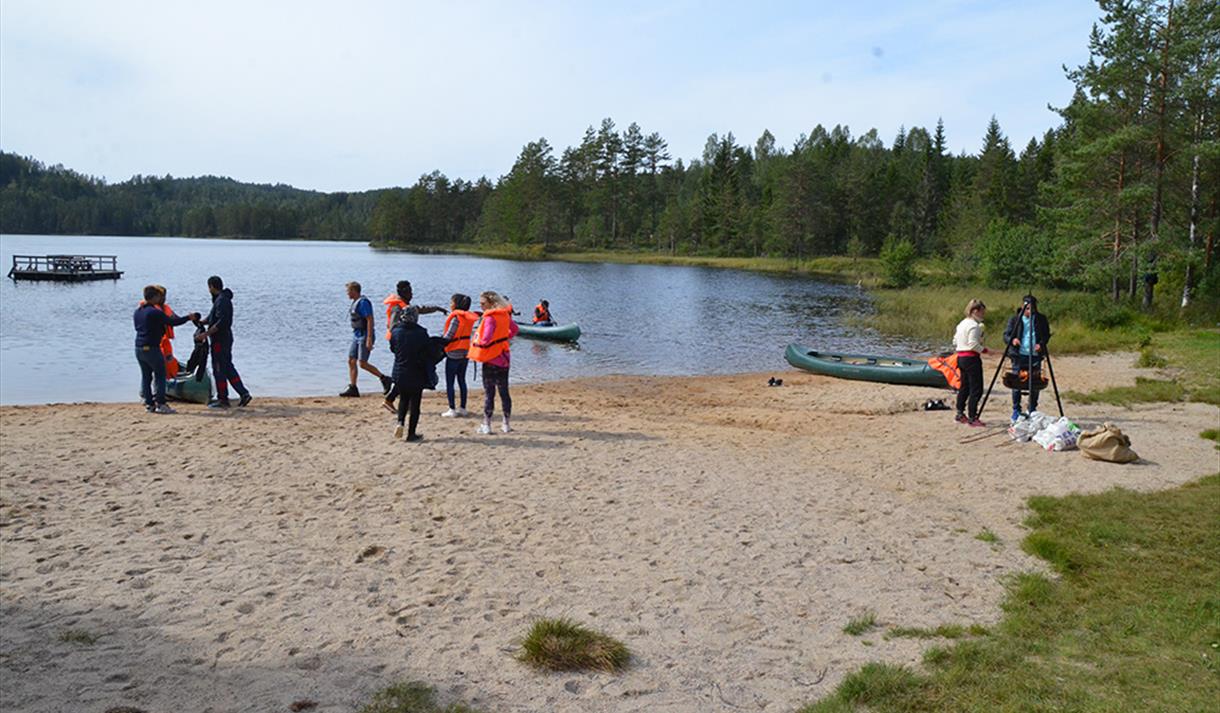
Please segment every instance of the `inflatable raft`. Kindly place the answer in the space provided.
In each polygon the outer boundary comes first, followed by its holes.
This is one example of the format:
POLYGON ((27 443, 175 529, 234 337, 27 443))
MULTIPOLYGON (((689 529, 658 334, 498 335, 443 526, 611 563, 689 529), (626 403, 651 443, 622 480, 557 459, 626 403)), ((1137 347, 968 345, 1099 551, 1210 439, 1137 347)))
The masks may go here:
POLYGON ((796 344, 790 344, 786 350, 785 359, 791 366, 816 374, 840 378, 893 384, 948 388, 948 384, 944 374, 931 366, 928 361, 898 357, 821 352, 796 344))

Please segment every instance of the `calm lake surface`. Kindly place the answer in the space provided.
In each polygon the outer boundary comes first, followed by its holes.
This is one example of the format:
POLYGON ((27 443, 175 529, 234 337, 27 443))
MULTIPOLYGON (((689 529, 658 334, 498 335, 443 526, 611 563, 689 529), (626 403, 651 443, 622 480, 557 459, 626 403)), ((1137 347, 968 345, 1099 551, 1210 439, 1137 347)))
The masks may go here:
MULTIPOLYGON (((0 252, 6 274, 14 254, 115 254, 125 275, 121 280, 74 284, 0 280, 0 404, 137 400, 138 377, 131 317, 146 283, 166 285, 169 303, 178 313, 209 310, 206 277, 219 273, 235 294, 235 364, 256 396, 335 395, 346 386, 346 351, 351 337, 344 283, 359 280, 376 308, 378 335, 371 361, 387 372, 393 360, 384 339, 384 299, 400 278, 411 280, 416 303, 448 306, 449 295, 494 289, 510 296, 518 309, 528 315, 539 299, 548 298, 557 321, 579 323, 584 333, 578 347, 517 339, 513 345, 512 378, 517 383, 611 374, 680 375, 789 370, 782 351, 793 340, 829 350, 894 353, 927 353, 930 345, 889 338, 845 324, 844 316, 870 310, 868 299, 853 286, 741 271, 682 267, 509 261, 459 256, 429 256, 375 251, 360 243, 0 235, 0 252)), ((179 359, 189 357, 191 326, 186 324, 175 341, 179 359)), ((431 333, 439 333, 445 316, 437 314, 420 318, 431 333)), ((366 392, 379 392, 373 378, 362 372, 360 384, 366 392)))

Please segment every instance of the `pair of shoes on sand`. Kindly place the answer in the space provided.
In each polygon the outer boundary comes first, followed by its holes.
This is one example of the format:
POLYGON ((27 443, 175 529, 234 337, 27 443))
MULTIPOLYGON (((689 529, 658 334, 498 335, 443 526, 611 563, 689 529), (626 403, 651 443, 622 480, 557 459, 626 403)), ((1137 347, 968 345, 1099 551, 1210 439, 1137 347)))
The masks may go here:
POLYGON ((469 416, 469 412, 464 408, 455 409, 451 408, 440 414, 441 417, 446 418, 450 418, 465 417, 469 416))
MULTIPOLYGON (((489 423, 485 422, 478 427, 475 434, 482 435, 489 435, 493 432, 489 423)), ((506 419, 502 422, 501 431, 506 434, 511 433, 513 430, 510 425, 509 421, 506 419)))

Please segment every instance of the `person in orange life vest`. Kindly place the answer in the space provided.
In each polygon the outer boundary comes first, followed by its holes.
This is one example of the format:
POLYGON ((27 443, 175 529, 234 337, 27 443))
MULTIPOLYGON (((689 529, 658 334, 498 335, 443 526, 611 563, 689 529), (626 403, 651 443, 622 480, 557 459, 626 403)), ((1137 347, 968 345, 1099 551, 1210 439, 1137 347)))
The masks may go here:
POLYGON ((546 300, 541 300, 539 304, 534 309, 533 324, 536 326, 554 326, 554 321, 549 309, 549 302, 546 300))
POLYGON ((491 434, 491 422, 495 407, 495 394, 499 392, 503 410, 502 432, 508 433, 512 430, 510 424, 512 405, 508 382, 510 362, 510 340, 518 333, 518 327, 512 319, 512 306, 505 298, 491 290, 480 295, 480 305, 484 313, 474 332, 468 357, 482 365, 482 377, 485 394, 484 405, 484 420, 476 433, 491 434))
POLYGON ((452 296, 449 313, 444 326, 443 336, 448 342, 445 348, 446 355, 445 368, 446 389, 449 408, 440 416, 450 418, 467 416, 467 399, 468 393, 466 374, 469 361, 468 356, 473 328, 479 316, 470 311, 472 301, 470 297, 459 293, 452 296), (455 380, 460 388, 460 406, 455 405, 455 380))
POLYGON ((136 334, 135 351, 141 374, 140 394, 147 411, 162 414, 174 414, 174 410, 167 405, 165 385, 166 376, 164 355, 160 351, 165 330, 169 327, 180 325, 188 321, 198 320, 200 315, 196 313, 183 316, 169 316, 162 308, 164 297, 163 288, 149 284, 143 291, 144 300, 133 313, 133 322, 136 334))
MULTIPOLYGON (((160 345, 160 350, 165 360, 166 374, 167 379, 175 379, 181 367, 173 353, 173 347, 172 340, 175 336, 173 326, 167 322, 160 345)), ((167 290, 163 285, 152 285, 160 294, 160 304, 155 306, 168 317, 177 317, 172 309, 166 304, 167 290)), ((144 306, 147 302, 142 300, 138 306, 144 306)))
MULTIPOLYGON (((448 311, 441 307, 425 305, 420 306, 412 305, 413 292, 411 284, 408 280, 401 280, 396 283, 396 291, 384 298, 383 303, 386 307, 386 319, 387 327, 386 336, 387 342, 391 337, 392 330, 404 319, 418 323, 419 315, 448 311)), ((399 390, 392 384, 384 393, 384 407, 392 413, 396 413, 395 401, 399 394, 399 390)))
POLYGON ((348 388, 339 395, 343 397, 359 397, 360 393, 357 385, 358 367, 368 372, 380 380, 384 395, 389 392, 393 381, 368 361, 375 342, 375 330, 372 304, 370 300, 362 295, 362 286, 357 282, 353 281, 346 284, 347 297, 352 301, 349 307, 349 319, 352 332, 352 340, 349 346, 348 359, 349 383, 348 388))

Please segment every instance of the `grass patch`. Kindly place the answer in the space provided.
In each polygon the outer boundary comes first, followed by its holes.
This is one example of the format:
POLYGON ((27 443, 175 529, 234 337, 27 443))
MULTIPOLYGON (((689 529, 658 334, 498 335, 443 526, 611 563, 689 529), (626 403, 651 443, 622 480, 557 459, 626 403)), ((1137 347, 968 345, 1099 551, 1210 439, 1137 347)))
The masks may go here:
POLYGON ((376 693, 371 702, 360 709, 359 713, 480 713, 475 709, 456 702, 445 707, 437 702, 435 692, 431 686, 418 682, 403 682, 388 687, 376 693))
POLYGON ((1007 585, 1003 620, 984 637, 964 639, 926 652, 923 675, 898 667, 871 664, 848 678, 828 699, 803 709, 803 713, 842 713, 866 707, 874 713, 906 711, 962 711, 1099 713, 1114 710, 1209 710, 1220 700, 1220 594, 1214 584, 1220 580, 1220 522, 1214 515, 1220 498, 1220 474, 1175 489, 1145 494, 1116 489, 1102 494, 1031 498, 1027 550, 1048 560, 1060 576, 1056 581, 1032 572, 1016 576, 1007 585))
POLYGON ((894 627, 888 630, 885 635, 886 639, 897 638, 931 639, 935 638, 958 639, 965 637, 970 630, 963 626, 954 624, 943 624, 934 628, 914 627, 894 627))
POLYGON ((1168 366, 1168 360, 1164 357, 1158 354, 1149 347, 1145 347, 1141 349, 1136 365, 1141 368, 1163 368, 1168 366))
POLYGON ((1217 443, 1216 448, 1220 451, 1220 429, 1209 429, 1200 433, 1201 437, 1207 440, 1211 440, 1217 443))
POLYGON ((607 635, 590 629, 568 619, 543 619, 534 623, 521 646, 520 660, 538 669, 560 671, 600 670, 614 672, 624 669, 630 661, 630 652, 624 644, 607 635))
POLYGON ((859 636, 869 632, 876 628, 877 624, 875 615, 872 611, 867 611, 851 619, 843 628, 844 633, 854 636, 859 636))
POLYGON ((1069 391, 1063 392, 1063 397, 1079 404, 1087 404, 1104 403, 1122 406, 1130 406, 1137 403, 1164 402, 1180 402, 1186 397, 1186 390, 1175 380, 1160 380, 1137 377, 1135 386, 1112 387, 1088 393, 1069 391))
POLYGON ((985 528, 975 535, 974 539, 994 545, 1002 545, 1000 537, 988 528, 985 528))
POLYGON ((70 629, 60 632, 57 638, 61 642, 89 646, 93 645, 101 638, 101 634, 95 634, 85 630, 77 629, 70 629))

